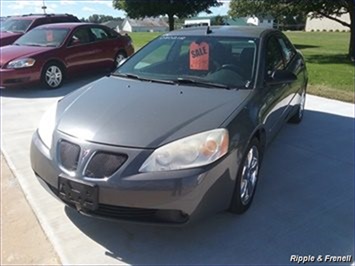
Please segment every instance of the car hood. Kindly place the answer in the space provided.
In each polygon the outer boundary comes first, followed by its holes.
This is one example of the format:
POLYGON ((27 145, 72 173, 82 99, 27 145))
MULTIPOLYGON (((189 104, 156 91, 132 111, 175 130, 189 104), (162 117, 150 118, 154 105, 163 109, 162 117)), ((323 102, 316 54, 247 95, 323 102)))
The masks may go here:
POLYGON ((0 32, 0 46, 3 46, 11 44, 21 36, 23 35, 23 33, 13 32, 0 32))
POLYGON ((81 139, 98 143, 137 148, 154 148, 183 137, 220 127, 225 120, 246 98, 250 93, 249 89, 237 91, 233 90, 215 89, 186 86, 169 85, 112 77, 105 77, 80 91, 61 100, 58 106, 57 129, 62 132, 81 139))
POLYGON ((43 47, 29 46, 25 46, 9 45, 0 48, 0 52, 1 56, 0 61, 1 65, 3 65, 14 59, 23 58, 28 56, 32 56, 41 52, 53 49, 53 47, 43 47))

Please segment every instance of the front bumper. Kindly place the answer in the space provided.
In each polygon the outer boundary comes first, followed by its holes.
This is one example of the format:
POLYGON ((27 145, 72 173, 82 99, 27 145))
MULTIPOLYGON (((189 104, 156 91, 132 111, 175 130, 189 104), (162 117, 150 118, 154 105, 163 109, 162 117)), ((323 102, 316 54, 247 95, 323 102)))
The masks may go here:
POLYGON ((12 69, 0 68, 0 88, 7 88, 16 87, 37 82, 41 79, 40 78, 41 74, 39 69, 33 67, 29 67, 29 68, 16 69, 12 69))
POLYGON ((87 142, 59 133, 55 137, 53 144, 63 139, 80 145, 81 149, 77 172, 68 172, 62 167, 58 158, 58 145, 54 144, 51 150, 44 145, 36 132, 32 138, 31 151, 31 162, 33 170, 43 186, 55 196, 59 197, 59 177, 92 185, 98 188, 97 208, 87 209, 79 204, 63 200, 68 206, 75 208, 83 214, 104 218, 154 223, 183 224, 208 214, 227 209, 233 194, 234 185, 237 169, 236 154, 232 153, 211 165, 207 167, 166 172, 146 173, 139 173, 138 169, 153 150, 117 147, 87 142), (128 159, 112 176, 105 178, 89 178, 84 175, 84 169, 91 157, 96 151, 108 151, 114 153, 123 153, 128 155, 128 159))

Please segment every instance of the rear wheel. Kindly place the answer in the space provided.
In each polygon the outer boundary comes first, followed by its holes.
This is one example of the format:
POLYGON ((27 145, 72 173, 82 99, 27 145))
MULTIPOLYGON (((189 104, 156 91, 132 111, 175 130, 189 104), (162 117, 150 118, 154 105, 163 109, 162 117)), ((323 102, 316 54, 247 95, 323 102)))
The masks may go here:
POLYGON ((45 65, 43 69, 41 81, 45 85, 47 89, 56 89, 63 85, 64 78, 64 74, 63 67, 59 65, 60 64, 54 62, 50 62, 45 65))
POLYGON ((240 214, 245 212, 250 206, 254 197, 255 192, 258 180, 261 157, 260 145, 258 139, 254 138, 249 144, 245 155, 244 155, 239 168, 236 181, 234 193, 229 210, 230 212, 240 214))
POLYGON ((300 103, 297 108, 297 111, 289 120, 290 123, 298 124, 299 123, 302 121, 304 115, 304 111, 306 98, 306 90, 303 90, 300 97, 301 97, 300 102, 300 103))

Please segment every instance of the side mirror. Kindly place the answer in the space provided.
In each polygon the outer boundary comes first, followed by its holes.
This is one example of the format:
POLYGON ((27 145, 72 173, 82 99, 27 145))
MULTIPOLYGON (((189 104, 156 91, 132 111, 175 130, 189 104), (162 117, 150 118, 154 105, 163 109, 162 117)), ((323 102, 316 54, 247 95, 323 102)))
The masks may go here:
POLYGON ((270 85, 288 84, 293 82, 297 80, 297 76, 293 73, 291 71, 283 70, 277 70, 272 73, 272 75, 266 81, 267 84, 270 85))

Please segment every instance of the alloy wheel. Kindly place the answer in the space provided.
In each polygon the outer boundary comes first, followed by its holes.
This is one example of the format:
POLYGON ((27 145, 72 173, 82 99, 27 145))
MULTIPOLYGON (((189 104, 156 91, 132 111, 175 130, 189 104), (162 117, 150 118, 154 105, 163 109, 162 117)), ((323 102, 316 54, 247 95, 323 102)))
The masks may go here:
POLYGON ((50 86, 51 88, 55 88, 59 86, 60 86, 61 82, 62 82, 63 76, 61 69, 57 66, 53 65, 48 67, 45 73, 45 81, 49 87, 50 86))
POLYGON ((257 147, 256 146, 252 146, 249 151, 246 158, 244 163, 241 177, 240 192, 240 199, 243 205, 247 205, 251 199, 255 190, 256 185, 258 176, 259 168, 259 152, 257 147))

